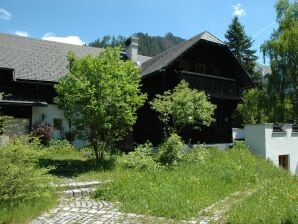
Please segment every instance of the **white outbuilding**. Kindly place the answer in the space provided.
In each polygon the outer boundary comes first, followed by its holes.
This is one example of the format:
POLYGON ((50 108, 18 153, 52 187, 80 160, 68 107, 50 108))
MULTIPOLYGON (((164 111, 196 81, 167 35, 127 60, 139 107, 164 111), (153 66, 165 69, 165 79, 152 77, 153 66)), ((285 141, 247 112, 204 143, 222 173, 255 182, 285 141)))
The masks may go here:
POLYGON ((272 161, 276 165, 282 167, 289 171, 293 174, 298 174, 298 129, 297 125, 289 124, 278 125, 270 123, 265 124, 245 125, 245 141, 252 151, 261 156, 267 159, 272 161))

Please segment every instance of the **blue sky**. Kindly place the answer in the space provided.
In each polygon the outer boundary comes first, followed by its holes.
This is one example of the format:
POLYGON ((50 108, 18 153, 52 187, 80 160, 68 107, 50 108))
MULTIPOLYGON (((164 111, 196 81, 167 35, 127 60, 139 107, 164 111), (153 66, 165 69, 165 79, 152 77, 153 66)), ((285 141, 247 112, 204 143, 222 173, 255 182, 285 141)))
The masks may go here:
POLYGON ((77 44, 88 43, 96 39, 105 35, 120 35, 129 36, 136 32, 143 32, 153 35, 163 35, 168 32, 181 37, 187 39, 203 31, 208 31, 220 39, 225 41, 224 34, 234 15, 238 15, 242 24, 245 26, 246 33, 254 39, 254 49, 259 50, 261 44, 269 38, 275 26, 275 12, 274 8, 275 0, 206 0, 104 0, 0 0, 0 32, 66 42, 77 44))

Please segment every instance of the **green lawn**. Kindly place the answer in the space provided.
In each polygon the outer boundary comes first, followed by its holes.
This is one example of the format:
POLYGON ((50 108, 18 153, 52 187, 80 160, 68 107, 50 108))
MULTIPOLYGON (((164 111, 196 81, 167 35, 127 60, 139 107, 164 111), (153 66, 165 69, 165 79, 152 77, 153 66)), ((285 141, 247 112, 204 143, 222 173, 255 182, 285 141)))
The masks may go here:
MULTIPOLYGON (((132 212, 177 219, 188 219, 192 217, 197 217, 200 210, 219 200, 224 198, 236 191, 245 191, 253 189, 257 189, 258 192, 249 197, 240 204, 234 206, 226 218, 231 223, 281 223, 287 220, 291 223, 298 223, 298 191, 297 177, 292 177, 285 171, 275 167, 269 162, 257 157, 246 150, 233 149, 228 151, 221 151, 214 149, 199 149, 202 153, 203 157, 198 161, 194 162, 180 162, 176 167, 169 169, 163 169, 151 171, 144 171, 117 169, 111 172, 99 172, 97 178, 112 178, 113 182, 98 190, 96 196, 101 199, 116 201, 120 201, 120 209, 126 212, 132 212)), ((85 178, 89 175, 83 175, 79 178, 85 178)), ((96 174, 92 173, 93 178, 96 178, 96 174)))

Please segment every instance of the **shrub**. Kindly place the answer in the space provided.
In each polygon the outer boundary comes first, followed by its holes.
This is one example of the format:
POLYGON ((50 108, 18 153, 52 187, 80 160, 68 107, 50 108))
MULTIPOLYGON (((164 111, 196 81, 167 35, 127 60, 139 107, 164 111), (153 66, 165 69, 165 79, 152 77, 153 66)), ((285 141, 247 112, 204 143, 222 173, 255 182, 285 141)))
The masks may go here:
POLYGON ((53 139, 49 141, 49 150, 72 150, 76 148, 67 140, 63 140, 53 139))
POLYGON ((173 131, 179 133, 181 132, 183 128, 187 126, 191 126, 196 129, 200 129, 202 125, 203 126, 210 126, 214 120, 213 115, 217 105, 213 105, 209 100, 209 97, 202 91, 190 88, 188 83, 183 80, 172 90, 165 91, 162 95, 157 94, 155 98, 150 102, 151 108, 155 111, 159 113, 159 118, 164 125, 165 136, 168 136, 168 133, 173 131))
POLYGON ((155 162, 153 157, 154 153, 152 148, 152 144, 148 141, 147 143, 139 145, 134 151, 122 156, 118 159, 118 163, 123 167, 126 168, 130 168, 140 170, 144 170, 157 169, 159 165, 155 162))
POLYGON ((209 154, 208 151, 208 149, 201 147, 195 147, 190 149, 184 154, 183 159, 183 161, 192 163, 190 162, 204 163, 206 160, 209 154))
POLYGON ((37 121, 33 123, 32 128, 32 132, 33 136, 39 137, 40 140, 43 145, 48 146, 51 138, 53 136, 54 130, 49 123, 42 121, 37 121))
POLYGON ((0 204, 5 205, 13 206, 23 202, 35 200, 44 195, 46 189, 48 189, 47 183, 49 179, 49 176, 47 176, 48 169, 42 169, 36 166, 39 159, 43 154, 42 150, 40 150, 41 147, 38 141, 26 138, 20 139, 14 139, 6 146, 0 146, 0 174, 1 178, 0 183, 0 204))
POLYGON ((170 165, 175 164, 182 159, 184 154, 183 152, 183 148, 184 144, 182 140, 181 141, 181 137, 174 133, 172 133, 169 138, 166 139, 164 143, 159 146, 158 150, 158 160, 161 164, 166 165, 170 165))

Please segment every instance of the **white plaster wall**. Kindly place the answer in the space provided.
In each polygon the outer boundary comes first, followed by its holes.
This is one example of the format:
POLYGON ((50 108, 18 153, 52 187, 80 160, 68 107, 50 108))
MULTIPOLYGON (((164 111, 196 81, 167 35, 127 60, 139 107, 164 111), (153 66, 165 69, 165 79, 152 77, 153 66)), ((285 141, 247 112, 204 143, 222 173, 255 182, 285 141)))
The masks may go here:
POLYGON ((245 125, 245 141, 249 148, 258 155, 260 155, 266 158, 266 154, 265 133, 265 125, 261 124, 257 124, 259 125, 245 125))
POLYGON ((55 130, 54 133, 54 137, 56 138, 60 138, 62 133, 64 131, 64 132, 69 130, 69 125, 67 120, 65 119, 63 110, 57 107, 59 106, 51 104, 50 104, 49 103, 47 107, 32 107, 32 122, 39 121, 42 119, 42 115, 44 114, 44 121, 45 121, 53 126, 53 119, 62 119, 62 122, 63 130, 62 132, 59 130, 55 130))
POLYGON ((267 124, 266 129, 266 158, 272 160, 274 164, 278 166, 279 164, 279 155, 289 155, 289 168, 290 172, 294 174, 298 174, 298 133, 292 133, 292 126, 291 124, 287 124, 283 125, 284 132, 280 133, 273 132, 272 125, 267 124))
POLYGON ((257 154, 262 156, 267 159, 271 160, 276 166, 279 166, 279 155, 289 155, 289 171, 293 174, 298 174, 298 133, 292 133, 292 124, 287 124, 283 125, 284 132, 273 132, 273 124, 259 124, 257 125, 245 125, 245 139, 246 143, 251 149, 253 151, 257 154))

